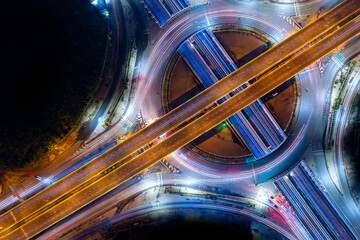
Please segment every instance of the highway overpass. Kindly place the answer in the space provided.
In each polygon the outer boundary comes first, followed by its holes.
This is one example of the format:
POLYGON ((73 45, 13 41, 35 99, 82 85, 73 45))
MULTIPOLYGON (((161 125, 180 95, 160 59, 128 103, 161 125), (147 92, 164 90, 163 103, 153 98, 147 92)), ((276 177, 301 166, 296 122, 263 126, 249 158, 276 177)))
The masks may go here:
POLYGON ((358 239, 350 223, 345 218, 332 200, 324 190, 311 171, 303 161, 298 166, 293 169, 289 174, 278 180, 274 183, 282 193, 286 197, 305 226, 314 239, 358 239))

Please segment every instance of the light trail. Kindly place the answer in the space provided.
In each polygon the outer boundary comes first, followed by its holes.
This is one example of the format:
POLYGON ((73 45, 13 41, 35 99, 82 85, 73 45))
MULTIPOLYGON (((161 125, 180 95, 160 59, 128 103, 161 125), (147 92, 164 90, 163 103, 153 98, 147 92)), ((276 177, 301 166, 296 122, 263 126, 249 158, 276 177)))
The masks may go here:
MULTIPOLYGON (((42 228, 43 226, 48 224, 46 219, 51 218, 51 222, 55 222, 59 221, 75 210, 71 210, 76 202, 76 206, 82 206, 88 202, 91 195, 96 193, 98 197, 99 195, 103 195, 103 193, 102 192, 110 190, 117 186, 109 185, 108 183, 104 183, 109 179, 112 184, 116 184, 120 183, 115 180, 124 179, 124 182, 125 181, 131 177, 141 169, 150 166, 155 163, 158 159, 152 159, 153 162, 144 162, 144 160, 148 160, 148 157, 143 154, 138 156, 140 157, 135 158, 131 161, 130 161, 125 164, 123 164, 119 170, 112 171, 110 174, 105 173, 107 174, 102 178, 101 182, 103 183, 105 184, 104 186, 101 185, 99 180, 99 182, 96 184, 95 193, 93 188, 91 187, 95 187, 95 185, 90 185, 85 187, 81 192, 77 193, 76 192, 76 198, 74 198, 75 194, 74 194, 70 197, 71 201, 66 200, 66 203, 70 204, 71 208, 65 208, 66 210, 62 212, 57 210, 60 208, 63 209, 63 204, 58 205, 51 210, 53 211, 47 211, 41 215, 39 219, 43 219, 40 221, 32 221, 28 223, 20 229, 24 230, 24 228, 30 237, 36 229, 42 228), (113 173, 120 173, 120 177, 113 173), (98 189, 99 186, 102 189, 98 189), (55 210, 56 214, 55 216, 54 212, 55 210), (82 194, 86 194, 87 195, 82 195, 82 194), (107 187, 105 190, 105 186, 107 187)), ((179 132, 185 133, 187 136, 188 134, 189 133, 185 131, 193 130, 196 131, 195 135, 193 134, 190 136, 193 137, 197 134, 201 134, 201 130, 202 131, 208 126, 203 126, 202 130, 198 129, 193 129, 197 123, 198 125, 200 120, 204 120, 206 115, 206 118, 212 118, 210 114, 206 114, 201 118, 200 118, 187 126, 189 127, 184 128, 178 132, 162 142, 145 152, 147 156, 150 152, 155 152, 155 156, 160 156, 164 154, 167 155, 168 153, 173 151, 172 149, 179 147, 179 143, 178 143, 175 145, 170 141, 179 140, 176 138, 180 136, 179 132), (163 148, 163 147, 170 143, 174 146, 169 146, 169 149, 165 149, 165 153, 163 148), (156 152, 156 150, 163 150, 163 151, 156 152)), ((267 77, 271 76, 272 78, 274 74, 275 73, 280 74, 285 78, 289 73, 293 73, 294 72, 299 71, 299 68, 303 67, 303 64, 309 64, 310 60, 315 57, 319 57, 323 56, 321 54, 325 54, 328 52, 317 51, 322 47, 319 47, 318 45, 314 45, 316 46, 316 53, 310 52, 312 51, 309 52, 310 49, 303 53, 306 53, 315 54, 311 56, 313 58, 305 58, 307 61, 296 62, 295 59, 298 60, 300 56, 304 57, 305 55, 298 55, 298 57, 291 60, 288 64, 284 65, 273 72, 273 74, 268 74, 267 77), (280 71, 281 70, 283 71, 285 66, 286 66, 291 69, 286 69, 285 73, 280 71), (290 62, 295 66, 292 70, 290 67, 290 62)), ((240 95, 247 96, 243 94, 246 92, 248 94, 253 94, 253 92, 252 92, 256 87, 260 87, 263 91, 257 91, 254 95, 254 96, 260 98, 259 94, 261 94, 265 91, 269 90, 269 86, 263 86, 260 81, 258 81, 250 87, 245 90, 240 95)), ((210 121, 204 121, 209 123, 210 125, 217 121, 225 115, 223 114, 227 114, 232 111, 238 111, 237 107, 238 108, 242 108, 240 106, 236 106, 235 110, 232 108, 228 109, 221 109, 222 114, 222 115, 218 116, 210 121), (224 110, 224 112, 222 112, 222 110, 224 110)), ((137 140, 139 140, 140 133, 142 133, 147 130, 149 131, 151 125, 149 125, 149 126, 141 131, 137 134, 133 135, 133 139, 136 137, 137 140)), ((234 97, 223 104, 229 103, 226 105, 228 105, 239 99, 235 96, 236 97, 234 97), (232 102, 232 99, 236 99, 234 100, 232 102)), ((117 159, 119 158, 118 153, 115 151, 109 151, 104 154, 105 155, 117 153, 117 159)), ((221 80, 216 86, 220 86, 222 82, 222 84, 226 83, 225 79, 221 80)), ((341 35, 341 40, 344 41, 346 40, 347 35, 341 35)), ((124 144, 132 144, 132 142, 128 140, 132 139, 130 138, 126 141, 122 143, 124 144)), ((337 33, 341 33, 344 28, 345 30, 347 25, 345 25, 345 26, 336 32, 337 33)), ((215 109, 219 109, 216 111, 220 111, 220 108, 216 108, 210 112, 215 115, 215 109)), ((231 74, 227 79, 228 80, 233 78, 235 74, 231 74)), ((152 125, 157 126, 155 123, 162 122, 160 121, 164 118, 160 118, 160 119, 152 125)), ((258 64, 256 65, 257 69, 256 73, 258 74, 258 68, 261 66, 258 64)), ((237 75, 242 72, 241 69, 235 73, 237 75)), ((247 99, 248 101, 252 101, 248 98, 243 98, 239 100, 242 100, 247 99)), ((272 83, 272 85, 276 85, 280 82, 274 82, 276 83, 272 83)), ((21 221, 21 225, 25 223, 27 221, 21 221)), ((297 35, 295 34, 291 36, 297 36, 297 37, 301 36, 302 35, 297 35)), ((301 37, 300 37, 301 41, 305 41, 308 39, 301 39, 301 37)), ((23 234, 18 232, 13 232, 16 234, 23 234)), ((270 77, 269 83, 274 79, 273 78, 271 79, 270 77)), ((246 105, 246 102, 242 101, 243 102, 241 103, 246 105)), ((269 52, 275 54, 273 50, 269 52)), ((185 141, 188 141, 189 137, 186 138, 185 141)), ((292 47, 296 47, 294 46, 286 46, 291 48, 292 47)), ((184 142, 180 142, 180 145, 185 143, 184 142)), ((269 54, 264 54, 263 57, 268 55, 269 54)), ((271 62, 274 63, 273 59, 271 59, 271 62)), ((240 85, 237 81, 235 84, 240 85)), ((294 40, 294 37, 290 38, 290 39, 294 40)), ((72 176, 76 176, 75 172, 72 176)), ((281 55, 276 57, 281 58, 281 55)), ((287 79, 283 79, 281 80, 286 81, 287 79)), ((83 168, 79 171, 83 171, 84 169, 83 168)), ((337 43, 339 44, 342 42, 340 41, 337 43)), ((275 47, 271 49, 277 49, 276 47, 275 47)), ((243 81, 248 79, 242 79, 242 81, 243 81)), ((326 51, 330 49, 325 49, 325 51, 326 51)), ((208 91, 210 90, 202 92, 210 92, 208 91)), ((108 168, 112 170, 112 167, 108 168)), ((148 138, 144 140, 149 140, 148 138)), ((25 204, 21 204, 20 206, 21 206, 25 204)), ((259 57, 256 59, 259 60, 259 57)), ((218 91, 218 88, 215 89, 218 91)), ((303 30, 307 28, 305 26, 305 28, 303 30)), ((244 69, 245 67, 241 68, 244 69)), ((89 163, 88 165, 85 166, 89 166, 89 163)), ((328 40, 328 38, 325 39, 328 40)), ((228 117, 227 115, 226 118, 228 117)), ((126 149, 121 149, 124 150, 126 149)))

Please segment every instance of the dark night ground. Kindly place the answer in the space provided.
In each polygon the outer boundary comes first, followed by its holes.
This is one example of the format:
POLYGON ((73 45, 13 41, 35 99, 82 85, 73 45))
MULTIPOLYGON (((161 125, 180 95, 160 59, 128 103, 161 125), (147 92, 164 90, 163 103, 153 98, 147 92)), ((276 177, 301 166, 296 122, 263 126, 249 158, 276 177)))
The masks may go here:
POLYGON ((0 158, 0 168, 4 166, 11 167, 17 166, 21 167, 30 160, 39 158, 53 141, 62 137, 69 131, 93 93, 100 75, 105 52, 107 28, 107 20, 86 0, 11 0, 1 2, 0 27, 1 31, 0 44, 0 158))
POLYGON ((210 240, 221 239, 236 239, 249 240, 253 239, 251 232, 250 222, 244 222, 240 225, 239 223, 237 227, 233 226, 227 226, 224 224, 212 222, 213 223, 207 223, 200 221, 192 221, 186 222, 179 220, 173 220, 166 225, 152 226, 136 230, 131 230, 123 234, 114 234, 113 239, 142 240, 150 240, 154 239, 159 240, 178 239, 195 240, 206 239, 210 240))
POLYGON ((252 232, 252 224, 250 220, 241 216, 241 215, 194 208, 185 210, 183 209, 158 211, 140 216, 127 220, 122 220, 113 225, 105 220, 96 227, 91 228, 84 232, 77 235, 74 239, 87 239, 94 238, 101 239, 144 240, 166 240, 170 239, 175 240, 179 239, 186 240, 196 240, 239 239, 243 240, 258 239, 274 240, 286 239, 274 231, 264 226, 257 225, 256 223, 252 232))
MULTIPOLYGON (((358 92, 357 98, 354 103, 352 107, 352 114, 349 121, 349 124, 346 130, 346 134, 344 140, 344 148, 349 157, 350 160, 355 169, 355 175, 352 175, 352 177, 355 177, 355 181, 359 183, 360 181, 360 125, 360 92, 358 92)), ((360 187, 358 184, 355 188, 356 190, 359 194, 360 196, 360 187)))

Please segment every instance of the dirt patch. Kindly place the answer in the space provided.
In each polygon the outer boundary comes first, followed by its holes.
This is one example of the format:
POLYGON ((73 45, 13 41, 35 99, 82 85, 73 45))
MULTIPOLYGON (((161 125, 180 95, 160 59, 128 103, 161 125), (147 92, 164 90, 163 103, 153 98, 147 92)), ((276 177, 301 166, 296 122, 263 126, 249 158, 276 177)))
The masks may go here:
POLYGON ((237 61, 249 53, 265 44, 264 39, 261 38, 252 33, 245 31, 231 31, 220 31, 214 32, 214 34, 225 49, 235 62, 237 61))
POLYGON ((193 97, 203 90, 197 82, 196 77, 189 68, 186 63, 180 55, 177 55, 178 60, 176 63, 170 78, 169 86, 167 95, 168 97, 169 108, 172 109, 180 105, 189 99, 193 97))
MULTIPOLYGON (((224 122, 204 134, 192 142, 195 147, 211 155, 220 156, 224 158, 239 158, 251 155, 251 153, 246 147, 244 143, 235 136, 225 122, 224 122)), ((192 149, 198 152, 197 149, 192 149)))
POLYGON ((273 115, 276 120, 280 126, 284 131, 289 132, 290 129, 287 129, 292 119, 293 113, 296 103, 296 85, 295 80, 292 79, 283 85, 276 89, 271 93, 264 97, 263 99, 269 98, 268 100, 264 100, 265 104, 273 115), (272 95, 277 95, 273 98, 272 95))

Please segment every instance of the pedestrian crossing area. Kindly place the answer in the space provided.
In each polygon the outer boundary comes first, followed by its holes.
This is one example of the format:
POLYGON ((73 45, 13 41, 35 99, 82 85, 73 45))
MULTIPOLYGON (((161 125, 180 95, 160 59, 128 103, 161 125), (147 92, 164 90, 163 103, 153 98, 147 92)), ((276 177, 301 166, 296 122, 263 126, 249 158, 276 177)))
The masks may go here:
POLYGON ((136 120, 141 124, 143 122, 143 118, 140 109, 138 113, 136 116, 136 120))
POLYGON ((295 28, 297 29, 295 30, 300 30, 301 28, 301 26, 295 21, 293 17, 289 16, 281 16, 282 18, 295 28))
POLYGON ((294 5, 295 16, 300 16, 301 15, 300 11, 300 7, 299 7, 298 3, 295 2, 294 5))
POLYGON ((123 117, 121 120, 121 125, 126 131, 130 130, 130 128, 135 124, 132 122, 128 119, 123 117))
POLYGON ((346 59, 344 57, 341 53, 339 53, 335 54, 332 58, 332 59, 339 68, 342 68, 346 59))

